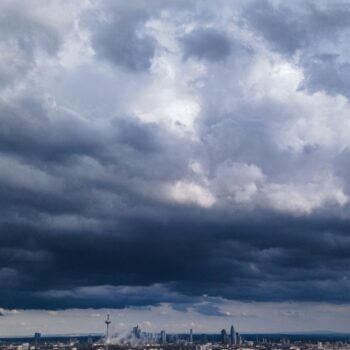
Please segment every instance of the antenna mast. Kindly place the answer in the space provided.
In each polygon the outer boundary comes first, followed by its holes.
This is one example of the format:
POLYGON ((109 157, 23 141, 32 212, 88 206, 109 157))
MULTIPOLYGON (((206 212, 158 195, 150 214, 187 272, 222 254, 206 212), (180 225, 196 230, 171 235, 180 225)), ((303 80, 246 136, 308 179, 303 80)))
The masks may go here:
POLYGON ((109 346, 109 327, 111 323, 110 316, 111 315, 107 314, 107 317, 105 321, 106 327, 106 350, 108 350, 109 346))

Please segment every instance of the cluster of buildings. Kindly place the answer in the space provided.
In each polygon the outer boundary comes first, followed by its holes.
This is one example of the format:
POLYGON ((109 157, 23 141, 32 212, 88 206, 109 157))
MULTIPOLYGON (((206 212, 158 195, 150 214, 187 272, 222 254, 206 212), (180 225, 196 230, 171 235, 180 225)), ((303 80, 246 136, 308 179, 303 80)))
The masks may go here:
POLYGON ((230 333, 228 334, 225 329, 222 329, 221 334, 221 343, 224 344, 229 344, 233 346, 242 344, 242 340, 241 335, 237 332, 235 330, 233 324, 230 329, 230 333))
MULTIPOLYGON (((241 344, 234 345, 230 343, 232 340, 230 331, 228 338, 228 343, 223 343, 220 338, 221 334, 217 334, 218 341, 206 342, 205 337, 210 335, 195 335, 197 339, 191 339, 191 333, 187 335, 187 340, 183 339, 184 335, 178 335, 178 338, 171 338, 175 335, 165 335, 163 339, 166 339, 164 344, 162 344, 162 337, 158 334, 159 342, 151 344, 142 344, 138 343, 132 344, 128 343, 120 344, 107 344, 105 338, 95 339, 89 339, 85 337, 74 339, 65 339, 55 340, 43 338, 36 345, 34 337, 30 342, 20 343, 20 340, 4 341, 0 341, 0 350, 104 350, 108 348, 111 350, 208 350, 350 350, 350 339, 346 341, 328 341, 324 342, 318 341, 310 341, 281 339, 272 341, 264 339, 254 341, 250 340, 241 340, 241 344)), ((138 327, 132 330, 136 335, 142 338, 142 333, 138 327)))
POLYGON ((0 340, 0 350, 129 350, 133 349, 144 350, 335 350, 350 350, 350 338, 323 342, 316 338, 312 340, 294 339, 292 340, 284 337, 278 340, 277 335, 260 338, 245 334, 244 338, 236 331, 233 324, 228 333, 225 328, 221 330, 220 334, 194 334, 191 328, 188 333, 182 334, 167 334, 165 330, 161 330, 160 333, 151 333, 143 332, 138 325, 132 328, 132 330, 122 335, 111 337, 110 332, 111 319, 107 315, 105 336, 82 336, 75 339, 64 338, 60 339, 43 338, 40 333, 35 333, 33 338, 13 340, 0 340))

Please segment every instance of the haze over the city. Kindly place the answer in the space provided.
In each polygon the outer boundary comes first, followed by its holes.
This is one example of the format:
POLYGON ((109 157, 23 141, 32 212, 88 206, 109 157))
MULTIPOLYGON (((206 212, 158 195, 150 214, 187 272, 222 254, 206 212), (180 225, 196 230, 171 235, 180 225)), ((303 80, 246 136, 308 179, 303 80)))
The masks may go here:
POLYGON ((321 331, 350 332, 350 47, 350 1, 206 0, 77 0, 1 0, 0 7, 0 336, 104 332, 106 313, 111 315, 113 332, 125 331, 136 324, 149 333, 164 329, 170 332, 218 332, 232 324, 241 332, 308 332, 321 331))

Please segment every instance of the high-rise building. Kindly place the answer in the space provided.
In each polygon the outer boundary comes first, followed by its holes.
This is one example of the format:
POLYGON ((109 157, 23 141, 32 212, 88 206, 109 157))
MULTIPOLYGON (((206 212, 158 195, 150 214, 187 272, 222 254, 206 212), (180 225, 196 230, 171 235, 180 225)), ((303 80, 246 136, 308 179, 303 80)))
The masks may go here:
POLYGON ((237 344, 237 340, 236 333, 232 324, 230 331, 230 343, 231 345, 235 345, 237 344))
POLYGON ((193 332, 191 328, 190 331, 190 335, 189 342, 192 343, 193 343, 193 332))
POLYGON ((93 338, 90 334, 90 336, 88 336, 87 343, 87 347, 89 348, 93 348, 93 338))
POLYGON ((236 333, 236 343, 237 345, 241 345, 242 343, 242 339, 239 333, 237 331, 236 333))
POLYGON ((166 344, 166 334, 165 330, 161 330, 160 337, 160 343, 162 344, 166 344))
POLYGON ((221 332, 221 340, 222 344, 226 344, 228 343, 228 339, 226 330, 224 329, 222 329, 221 332))
POLYGON ((36 346, 39 344, 41 336, 41 333, 36 332, 34 335, 34 342, 36 346))
POLYGON ((140 338, 141 336, 141 330, 139 326, 138 325, 134 327, 133 326, 132 335, 136 338, 140 338))

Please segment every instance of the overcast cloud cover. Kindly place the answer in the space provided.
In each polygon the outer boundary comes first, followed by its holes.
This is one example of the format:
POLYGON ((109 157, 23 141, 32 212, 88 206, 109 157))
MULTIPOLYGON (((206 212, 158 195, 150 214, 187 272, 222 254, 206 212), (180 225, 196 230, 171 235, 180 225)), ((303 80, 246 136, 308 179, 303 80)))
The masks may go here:
POLYGON ((88 331, 102 330, 105 310, 114 308, 115 318, 127 318, 114 323, 117 330, 139 321, 150 331, 165 323, 169 331, 192 327, 206 331, 234 322, 241 331, 267 331, 325 329, 349 331, 350 273, 350 51, 348 43, 350 32, 350 1, 170 1, 39 1, 1 0, 0 7, 0 298, 2 334, 12 333, 88 331), (275 314, 274 320, 266 321, 265 315, 275 314), (22 325, 14 331, 13 324, 22 325))

